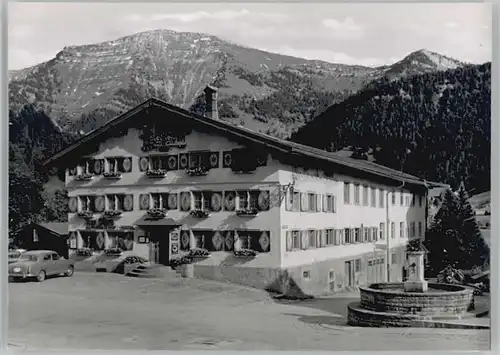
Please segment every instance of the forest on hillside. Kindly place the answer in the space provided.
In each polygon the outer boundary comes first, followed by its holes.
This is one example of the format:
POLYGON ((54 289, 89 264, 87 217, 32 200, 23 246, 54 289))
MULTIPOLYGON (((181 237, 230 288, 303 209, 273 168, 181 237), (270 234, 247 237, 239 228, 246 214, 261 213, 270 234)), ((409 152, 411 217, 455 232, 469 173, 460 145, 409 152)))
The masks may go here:
POLYGON ((365 89, 353 95, 346 100, 331 107, 292 135, 290 140, 330 151, 336 151, 350 147, 358 159, 374 158, 377 163, 427 179, 446 183, 457 189, 461 182, 465 183, 466 188, 476 194, 490 189, 491 105, 491 62, 481 65, 472 65, 457 69, 418 75, 393 81, 383 80, 370 83, 365 89))

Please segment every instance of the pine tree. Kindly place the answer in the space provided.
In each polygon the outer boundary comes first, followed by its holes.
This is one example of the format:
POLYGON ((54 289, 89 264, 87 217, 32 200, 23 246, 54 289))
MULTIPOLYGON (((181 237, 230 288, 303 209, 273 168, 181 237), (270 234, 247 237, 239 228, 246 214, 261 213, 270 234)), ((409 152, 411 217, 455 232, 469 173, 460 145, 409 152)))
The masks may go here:
POLYGON ((476 220, 474 212, 470 203, 468 194, 463 183, 460 186, 458 193, 459 219, 460 247, 461 253, 460 264, 461 268, 469 270, 475 267, 481 267, 488 263, 489 263, 490 251, 489 247, 483 237, 476 220))

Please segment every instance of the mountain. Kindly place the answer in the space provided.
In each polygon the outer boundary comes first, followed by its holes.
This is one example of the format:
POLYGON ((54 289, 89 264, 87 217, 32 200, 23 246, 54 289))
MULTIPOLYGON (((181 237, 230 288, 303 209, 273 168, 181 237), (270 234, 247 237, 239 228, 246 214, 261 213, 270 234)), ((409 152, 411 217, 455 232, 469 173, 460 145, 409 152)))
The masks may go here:
POLYGON ((490 190, 491 107, 491 62, 480 65, 470 65, 445 71, 432 72, 399 79, 394 81, 384 80, 377 81, 340 103, 334 105, 292 135, 290 140, 345 155, 349 150, 354 158, 375 160, 377 163, 431 180, 450 184, 453 189, 457 189, 462 180, 468 190, 474 189, 475 194, 490 190))
POLYGON ((168 30, 155 30, 140 33, 110 41, 90 45, 66 47, 51 60, 29 68, 9 72, 9 91, 10 109, 17 110, 29 103, 41 109, 65 130, 87 132, 100 126, 112 118, 152 96, 187 109, 203 110, 202 90, 208 83, 219 87, 219 105, 221 118, 260 131, 284 138, 333 104, 342 101, 372 81, 386 76, 393 79, 403 76, 455 67, 460 63, 428 51, 415 52, 393 66, 374 68, 347 65, 300 59, 241 46, 210 35, 195 33, 181 33, 168 30))

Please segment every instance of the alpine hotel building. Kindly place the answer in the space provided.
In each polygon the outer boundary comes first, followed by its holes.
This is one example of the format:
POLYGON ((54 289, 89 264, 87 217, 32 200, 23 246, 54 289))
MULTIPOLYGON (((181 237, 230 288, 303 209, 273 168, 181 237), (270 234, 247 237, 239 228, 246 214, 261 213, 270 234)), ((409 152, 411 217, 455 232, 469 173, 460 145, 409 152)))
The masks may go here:
POLYGON ((150 99, 83 137, 45 162, 46 166, 65 169, 65 183, 69 197, 69 241, 70 253, 82 248, 98 250, 119 247, 158 263, 169 264, 170 260, 194 248, 205 248, 211 253, 208 258, 193 262, 194 276, 235 282, 261 288, 277 288, 286 273, 306 293, 319 294, 333 292, 371 282, 385 281, 389 268, 391 281, 401 280, 407 241, 425 236, 427 183, 423 180, 370 162, 341 157, 335 154, 271 137, 219 120, 217 114, 216 88, 206 87, 208 114, 200 116, 156 99, 150 99), (256 255, 245 257, 234 256, 234 248, 254 250, 256 255))

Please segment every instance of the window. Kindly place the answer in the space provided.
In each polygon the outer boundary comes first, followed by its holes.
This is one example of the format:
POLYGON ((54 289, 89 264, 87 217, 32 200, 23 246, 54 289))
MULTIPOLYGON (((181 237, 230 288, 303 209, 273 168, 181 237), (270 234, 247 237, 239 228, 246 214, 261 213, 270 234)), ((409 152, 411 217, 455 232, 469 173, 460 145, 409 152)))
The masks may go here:
POLYGON ((410 236, 411 238, 415 238, 416 236, 416 227, 415 222, 411 222, 410 227, 410 236))
POLYGON ((51 259, 51 254, 46 254, 45 256, 44 254, 43 260, 46 261, 50 261, 51 259))
POLYGON ((379 239, 382 240, 384 240, 385 229, 385 225, 384 223, 380 223, 379 232, 380 230, 380 235, 379 239))
POLYGON ((247 191, 237 191, 238 199, 237 209, 244 210, 250 208, 250 200, 249 195, 247 191))
POLYGON ((359 184, 355 184, 354 187, 354 203, 357 205, 361 204, 360 203, 360 186, 359 184))
POLYGON ((332 229, 328 229, 325 231, 326 235, 326 245, 338 245, 338 243, 336 243, 336 236, 334 232, 336 232, 337 231, 332 229))
POLYGON ((361 259, 356 259, 355 262, 355 272, 360 272, 361 270, 361 259))
POLYGON ((400 206, 403 206, 404 204, 404 192, 401 191, 400 194, 400 206))
POLYGON ((79 211, 82 212, 88 211, 89 212, 95 212, 95 196, 79 196, 79 203, 80 207, 79 211))
POLYGON ((305 193, 301 193, 300 196, 300 210, 303 212, 309 211, 309 208, 308 201, 309 203, 308 194, 305 193))
POLYGON ((60 256, 56 253, 52 253, 52 260, 59 260, 60 258, 60 256))
POLYGON ((363 204, 364 206, 368 206, 369 204, 369 200, 368 202, 369 197, 369 193, 368 189, 369 189, 367 186, 363 186, 363 204))
POLYGON ((418 199, 419 201, 419 207, 422 207, 423 203, 423 196, 419 195, 418 199))
POLYGON ((370 228, 372 229, 372 241, 376 242, 377 240, 378 242, 378 229, 379 228, 375 227, 370 228))
POLYGON ((394 191, 391 192, 392 205, 395 206, 396 204, 396 192, 394 191))
POLYGON ((335 196, 331 195, 326 195, 325 198, 326 206, 324 207, 326 212, 330 212, 332 213, 336 212, 336 200, 335 196))
POLYGON ((418 237, 421 238, 423 234, 423 224, 422 222, 418 222, 418 237))
POLYGON ((393 265, 397 264, 397 253, 392 253, 391 258, 391 264, 393 265))
POLYGON ((302 274, 303 279, 304 279, 308 280, 310 277, 310 270, 304 270, 302 274))
POLYGON ((149 157, 149 169, 154 170, 161 170, 166 168, 166 165, 164 164, 164 160, 162 156, 153 156, 149 157))
POLYGON ((317 212, 317 195, 313 193, 308 193, 308 211, 311 212, 317 212))
POLYGON ((350 204, 350 183, 346 182, 344 182, 344 203, 346 204, 350 204))
POLYGON ((209 167, 208 160, 208 156, 209 152, 201 151, 197 151, 199 152, 190 152, 188 157, 189 161, 189 168, 199 168, 197 167, 207 168, 209 167))
MULTIPOLYGON (((106 210, 111 211, 119 211, 123 210, 123 203, 125 195, 121 194, 111 194, 106 196, 107 207, 106 210)), ((153 202, 154 204, 154 199, 153 202)))
MULTIPOLYGON (((200 210, 209 211, 210 209, 210 197, 208 192, 196 191, 192 191, 192 195, 193 207, 194 210, 200 210)), ((165 200, 167 200, 166 197, 165 200)))
POLYGON ((369 235, 370 229, 365 227, 364 229, 363 227, 363 241, 366 242, 364 243, 369 242, 369 235))
POLYGON ((292 231, 292 248, 295 249, 300 249, 300 235, 299 231, 292 231))
POLYGON ((411 197, 409 196, 405 196, 405 206, 408 207, 410 206, 411 202, 411 197))
POLYGON ((292 210, 295 212, 299 212, 300 210, 300 193, 295 191, 293 192, 292 201, 292 210))
POLYGON ((412 207, 415 206, 415 200, 416 198, 414 194, 411 194, 410 199, 411 197, 411 200, 410 204, 412 207))
POLYGON ((121 173, 125 172, 125 170, 123 166, 124 158, 122 157, 116 157, 112 158, 106 158, 106 162, 107 168, 106 172, 115 173, 121 173))
POLYGON ((348 244, 352 244, 353 242, 352 236, 351 234, 351 230, 349 228, 345 228, 344 231, 345 239, 345 243, 348 244))
POLYGON ((354 231, 354 238, 356 243, 361 243, 362 241, 361 229, 359 228, 355 228, 354 231))
POLYGON ((317 243, 316 242, 316 235, 315 230, 310 230, 309 229, 308 234, 309 247, 314 248, 318 247, 317 243))
POLYGON ((380 208, 384 208, 385 206, 384 201, 385 203, 385 194, 386 194, 385 190, 380 189, 379 192, 379 206, 380 208))
POLYGON ((376 197, 377 189, 373 188, 371 188, 371 205, 372 207, 376 207, 376 197))
POLYGON ((391 222, 391 239, 395 239, 395 222, 391 222))
POLYGON ((405 227, 404 226, 404 222, 400 222, 400 238, 404 238, 404 231, 405 227))
POLYGON ((346 244, 345 235, 344 236, 344 231, 345 230, 342 229, 338 230, 339 239, 339 243, 343 245, 346 244))

